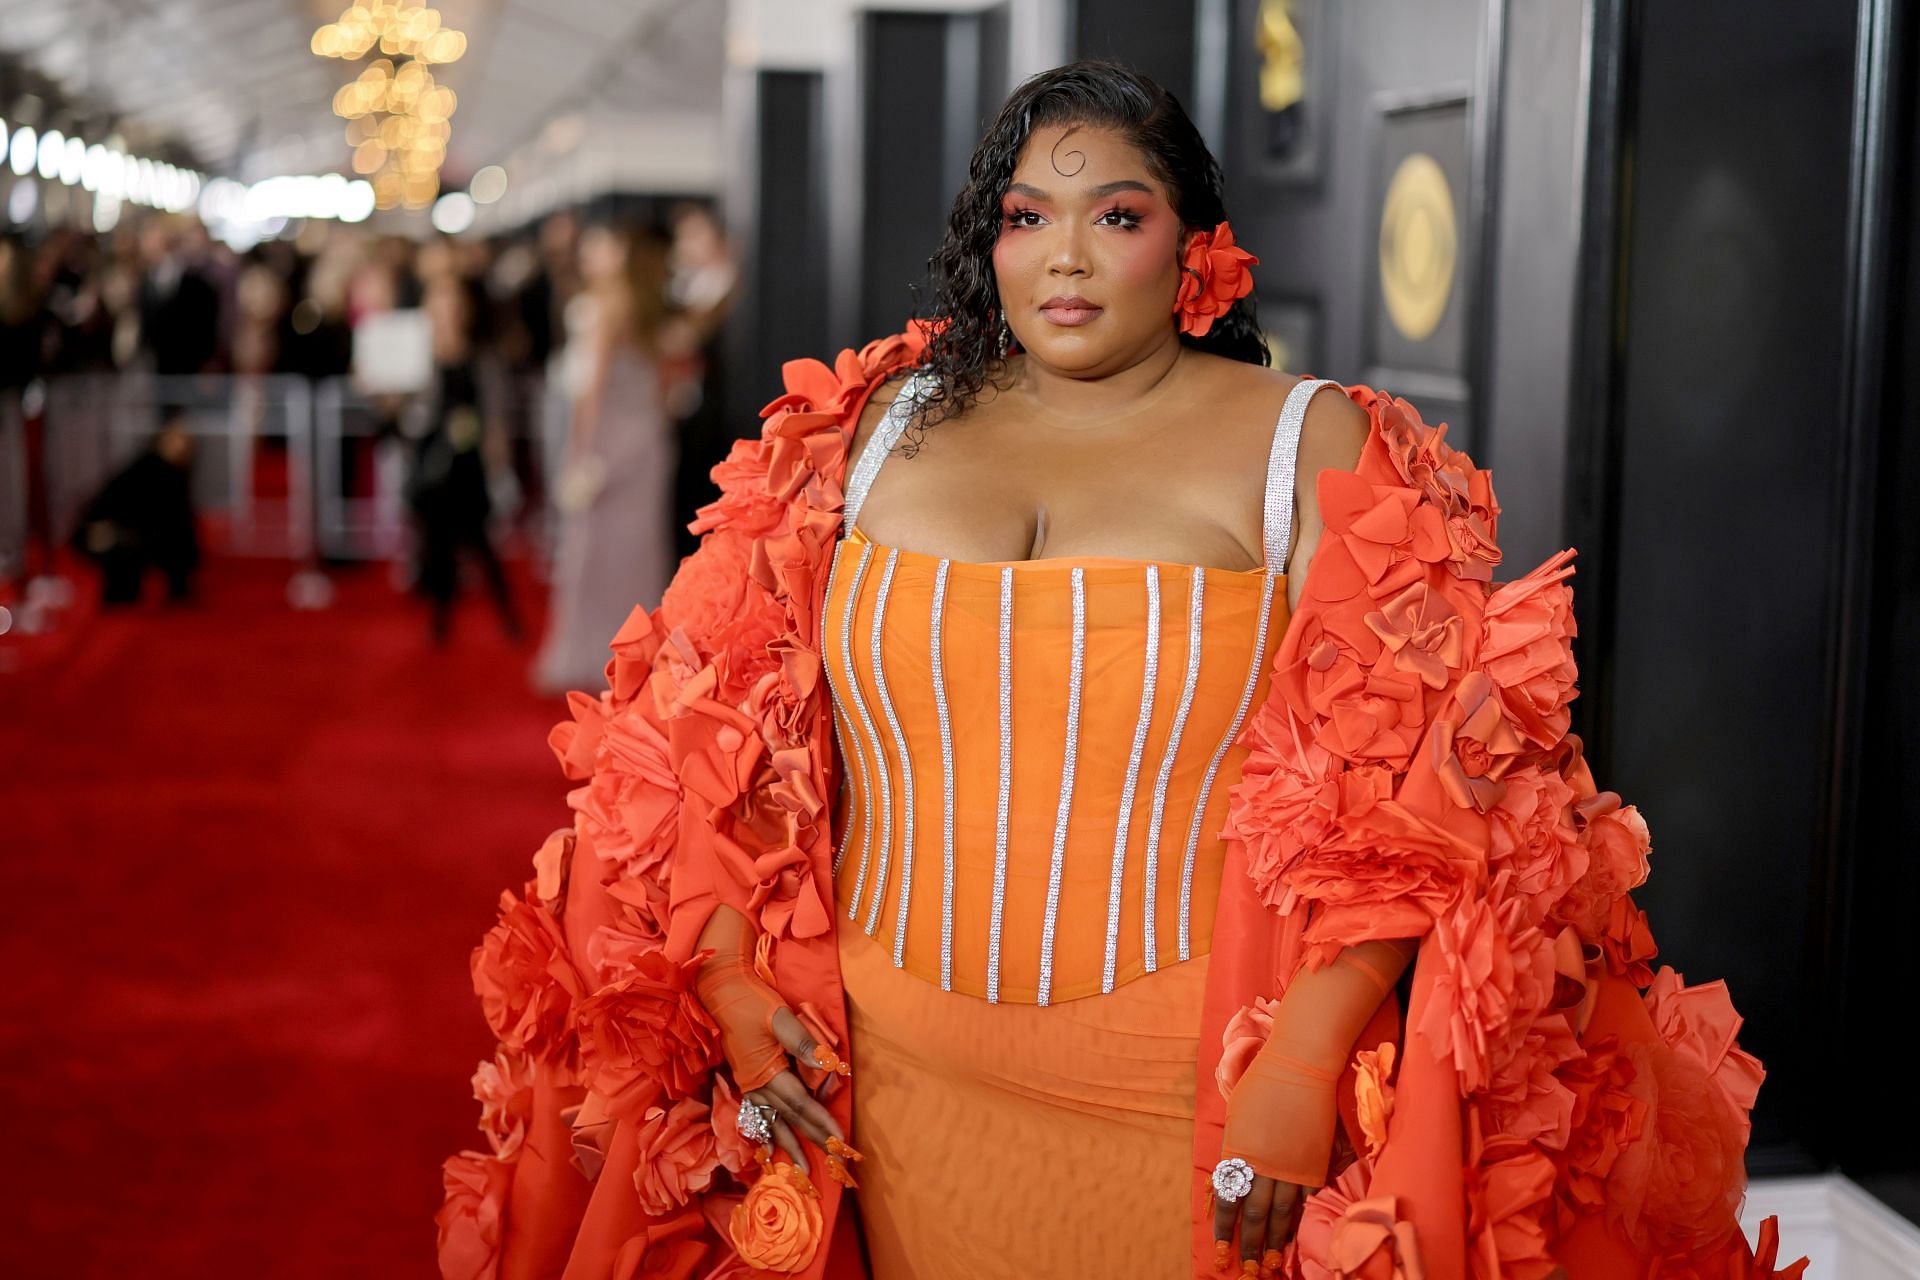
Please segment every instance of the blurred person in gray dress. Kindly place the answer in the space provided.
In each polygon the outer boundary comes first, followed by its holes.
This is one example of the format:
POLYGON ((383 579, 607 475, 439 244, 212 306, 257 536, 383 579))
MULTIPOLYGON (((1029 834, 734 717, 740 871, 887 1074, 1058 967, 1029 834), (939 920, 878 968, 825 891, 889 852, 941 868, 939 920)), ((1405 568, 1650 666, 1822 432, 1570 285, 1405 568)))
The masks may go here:
POLYGON ((560 513, 548 631, 533 671, 534 686, 546 692, 600 688, 611 640, 635 605, 657 607, 675 562, 672 522, 673 481, 677 453, 660 370, 660 340, 667 304, 668 255, 666 242, 653 232, 601 225, 587 228, 579 238, 579 264, 584 287, 566 306, 567 347, 562 369, 570 404, 566 441, 552 498, 560 513))

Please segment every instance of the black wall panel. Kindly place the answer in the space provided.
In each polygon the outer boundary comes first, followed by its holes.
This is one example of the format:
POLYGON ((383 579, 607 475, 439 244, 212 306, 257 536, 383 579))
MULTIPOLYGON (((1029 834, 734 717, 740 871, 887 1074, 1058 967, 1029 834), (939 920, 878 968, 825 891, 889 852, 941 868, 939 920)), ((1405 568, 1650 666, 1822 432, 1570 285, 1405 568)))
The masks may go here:
POLYGON ((747 296, 734 314, 732 367, 740 372, 731 380, 726 420, 741 434, 758 434, 757 409, 782 391, 780 367, 784 361, 805 356, 831 358, 821 339, 827 328, 826 225, 825 187, 827 170, 823 154, 822 76, 818 71, 762 70, 753 73, 755 139, 751 152, 753 201, 749 223, 738 229, 748 243, 747 296))
POLYGON ((1854 18, 1851 5, 1776 5, 1757 23, 1750 0, 1698 0, 1685 5, 1641 4, 1630 29, 1632 146, 1621 382, 1612 616, 1583 616, 1610 657, 1601 781, 1641 807, 1654 834, 1653 877, 1641 896, 1668 964, 1702 979, 1724 977, 1748 1022, 1742 1041, 1770 1070, 1753 1122, 1752 1168, 1815 1168, 1831 1008, 1819 953, 1827 897, 1820 883, 1833 590, 1829 553, 1842 532, 1836 500, 1844 401, 1848 242, 1848 169, 1854 18))
POLYGON ((864 139, 861 273, 856 342, 901 329, 916 307, 912 288, 925 278, 929 257, 938 247, 954 192, 948 177, 943 119, 948 97, 950 17, 942 14, 873 12, 862 16, 860 29, 861 127, 864 139))

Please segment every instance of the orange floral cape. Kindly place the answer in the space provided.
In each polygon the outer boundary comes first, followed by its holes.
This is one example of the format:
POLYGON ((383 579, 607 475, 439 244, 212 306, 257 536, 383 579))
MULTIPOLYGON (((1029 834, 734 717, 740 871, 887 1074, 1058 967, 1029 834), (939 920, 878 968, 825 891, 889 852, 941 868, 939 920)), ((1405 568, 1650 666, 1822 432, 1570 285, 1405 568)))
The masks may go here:
MULTIPOLYGON (((1258 711, 1243 731, 1250 751, 1231 798, 1197 1073, 1193 1182, 1195 1274, 1212 1274, 1207 1175, 1218 1156, 1226 1097, 1293 974, 1367 938, 1420 938, 1405 1014, 1391 997, 1362 1038, 1340 1088, 1341 1134, 1328 1182, 1307 1198, 1284 1272, 1314 1280, 1527 1280, 1563 1266, 1571 1280, 1680 1276, 1733 1280, 1799 1276, 1804 1262, 1776 1270, 1772 1219, 1754 1252, 1737 1228, 1748 1117, 1763 1071, 1734 1041, 1739 1022, 1722 983, 1688 987, 1655 957, 1647 922, 1628 895, 1647 876, 1648 830, 1633 807, 1596 788, 1568 726, 1574 687, 1569 551, 1501 586, 1492 480, 1404 401, 1356 385, 1344 391, 1373 421, 1359 465, 1318 479, 1326 527, 1258 711)), ((818 1037, 844 1050, 847 1034, 831 899, 832 802, 839 776, 816 626, 840 521, 850 441, 869 395, 923 354, 930 328, 921 322, 834 360, 789 362, 758 439, 739 442, 713 473, 720 491, 691 527, 702 536, 654 609, 637 608, 612 642, 606 690, 576 694, 550 742, 569 780, 573 823, 546 838, 522 893, 507 893, 470 966, 498 1051, 473 1077, 488 1147, 446 1161, 438 1259, 447 1279, 683 1280, 755 1275, 860 1277, 859 1254, 836 1182, 760 1166, 734 1126, 740 1102, 690 980, 697 937, 716 904, 732 904, 762 930, 758 967, 818 1037)), ((809 1071, 804 1078, 849 1131, 853 1082, 809 1071)))

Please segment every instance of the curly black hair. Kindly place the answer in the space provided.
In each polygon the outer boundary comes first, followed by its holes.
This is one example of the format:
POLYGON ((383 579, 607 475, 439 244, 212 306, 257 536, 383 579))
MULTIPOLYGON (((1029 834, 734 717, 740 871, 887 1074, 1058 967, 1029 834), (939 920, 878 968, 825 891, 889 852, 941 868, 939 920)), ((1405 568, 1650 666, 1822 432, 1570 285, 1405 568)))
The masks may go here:
MULTIPOLYGON (((1082 59, 1035 75, 1016 87, 971 155, 967 183, 954 199, 943 244, 929 262, 931 314, 946 321, 935 332, 918 366, 933 373, 938 382, 928 387, 908 428, 910 434, 965 412, 992 378, 1006 371, 998 340, 1002 315, 991 257, 1001 224, 1001 204, 1023 146, 1035 127, 1069 124, 1112 128, 1141 151, 1153 176, 1167 187, 1173 207, 1186 227, 1209 231, 1225 218, 1222 169, 1176 97, 1144 75, 1118 62, 1082 59)), ((1216 321, 1204 337, 1179 336, 1187 346, 1254 364, 1269 365, 1270 353, 1257 323, 1255 297, 1249 293, 1216 321)), ((920 444, 916 435, 903 450, 909 457, 920 444)))

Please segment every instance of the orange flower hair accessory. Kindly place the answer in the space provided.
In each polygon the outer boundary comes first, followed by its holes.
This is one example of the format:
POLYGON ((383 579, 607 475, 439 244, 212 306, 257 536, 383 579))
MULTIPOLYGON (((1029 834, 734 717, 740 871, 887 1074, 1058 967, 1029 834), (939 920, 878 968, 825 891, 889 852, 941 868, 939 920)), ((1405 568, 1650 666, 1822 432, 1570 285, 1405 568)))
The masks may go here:
POLYGON ((1197 231, 1190 237, 1183 258, 1181 283, 1173 306, 1181 331, 1199 338, 1209 332, 1215 320, 1227 314, 1237 300, 1249 294, 1253 286, 1249 268, 1260 260, 1235 244, 1229 222, 1221 221, 1212 232, 1197 231))
POLYGON ((731 1210, 728 1234, 742 1261, 760 1270, 791 1274, 803 1270, 813 1261, 823 1230, 823 1215, 818 1193, 807 1176, 790 1163, 771 1164, 749 1190, 743 1202, 731 1210))

